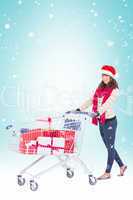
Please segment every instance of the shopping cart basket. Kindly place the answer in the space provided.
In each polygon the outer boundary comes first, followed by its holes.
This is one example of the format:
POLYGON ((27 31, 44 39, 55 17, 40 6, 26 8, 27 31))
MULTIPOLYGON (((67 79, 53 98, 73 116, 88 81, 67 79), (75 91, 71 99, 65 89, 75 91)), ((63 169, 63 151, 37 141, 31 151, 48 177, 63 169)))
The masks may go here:
POLYGON ((67 112, 63 115, 55 117, 50 117, 43 119, 37 119, 35 123, 40 123, 42 124, 38 127, 33 126, 33 122, 31 126, 22 127, 18 130, 15 129, 13 125, 9 125, 5 128, 8 130, 11 130, 13 138, 17 136, 18 140, 15 140, 15 144, 10 144, 10 147, 14 150, 22 154, 27 155, 40 155, 40 157, 21 171, 17 177, 17 181, 18 185, 23 186, 26 181, 25 175, 29 173, 31 177, 29 183, 31 191, 36 191, 38 188, 37 178, 38 178, 46 172, 54 168, 55 167, 60 165, 64 167, 68 178, 72 178, 74 175, 74 170, 71 165, 72 161, 76 161, 80 163, 83 168, 88 175, 90 185, 96 185, 96 179, 86 165, 79 157, 82 141, 85 125, 85 123, 88 119, 88 117, 93 117, 95 113, 73 111, 69 111, 71 112, 67 112), (48 156, 54 156, 58 158, 59 162, 49 168, 39 172, 34 175, 28 172, 30 169, 32 167, 42 160, 48 156))

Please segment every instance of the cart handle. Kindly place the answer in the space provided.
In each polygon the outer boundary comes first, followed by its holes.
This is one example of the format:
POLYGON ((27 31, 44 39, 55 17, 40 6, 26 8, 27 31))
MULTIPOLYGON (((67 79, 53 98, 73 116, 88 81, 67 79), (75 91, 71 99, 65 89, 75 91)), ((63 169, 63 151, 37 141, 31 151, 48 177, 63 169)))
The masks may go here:
POLYGON ((98 115, 94 112, 87 112, 81 111, 77 111, 73 110, 75 111, 68 111, 65 113, 66 115, 69 114, 80 115, 84 115, 88 116, 92 118, 96 117, 98 115))

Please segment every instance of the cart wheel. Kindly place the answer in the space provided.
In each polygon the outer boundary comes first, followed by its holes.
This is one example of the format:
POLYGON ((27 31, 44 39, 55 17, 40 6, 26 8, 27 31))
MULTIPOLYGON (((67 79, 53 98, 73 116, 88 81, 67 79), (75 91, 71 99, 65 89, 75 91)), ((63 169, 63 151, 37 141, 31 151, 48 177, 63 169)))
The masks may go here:
POLYGON ((95 185, 97 182, 96 176, 95 178, 93 175, 89 175, 89 181, 90 185, 95 185))
POLYGON ((31 180, 30 183, 30 189, 33 191, 37 191, 38 187, 38 184, 33 180, 31 180))
POLYGON ((72 178, 74 175, 74 171, 69 168, 67 168, 67 170, 66 174, 68 178, 72 178))
POLYGON ((17 181, 19 186, 23 186, 25 183, 25 178, 22 177, 22 175, 18 175, 17 177, 17 181))

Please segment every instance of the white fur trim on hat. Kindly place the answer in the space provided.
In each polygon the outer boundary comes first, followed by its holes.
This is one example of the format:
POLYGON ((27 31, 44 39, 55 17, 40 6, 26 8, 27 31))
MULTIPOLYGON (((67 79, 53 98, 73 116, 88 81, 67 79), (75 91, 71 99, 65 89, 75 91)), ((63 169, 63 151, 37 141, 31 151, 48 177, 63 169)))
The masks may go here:
POLYGON ((113 78, 115 78, 117 76, 115 75, 109 71, 105 70, 104 71, 102 68, 101 73, 112 77, 113 78))

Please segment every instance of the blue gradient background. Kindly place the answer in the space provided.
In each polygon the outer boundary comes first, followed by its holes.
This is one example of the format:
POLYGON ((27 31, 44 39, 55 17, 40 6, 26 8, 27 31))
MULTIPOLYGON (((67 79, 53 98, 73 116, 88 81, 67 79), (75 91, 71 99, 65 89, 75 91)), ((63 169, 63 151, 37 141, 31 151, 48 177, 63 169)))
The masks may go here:
MULTIPOLYGON (((7 146, 8 140, 8 134, 4 129, 7 124, 13 123, 17 126, 21 122, 27 121, 53 113, 62 112, 77 107, 85 100, 98 84, 100 80, 100 67, 104 64, 111 64, 116 66, 119 72, 119 76, 118 80, 120 88, 120 95, 115 107, 119 122, 118 127, 116 144, 125 162, 132 164, 133 142, 132 124, 133 118, 133 82, 132 78, 133 72, 133 16, 132 12, 133 8, 133 1, 129 0, 113 0, 109 1, 103 0, 41 0, 17 0, 6 1, 0 1, 0 68, 1 70, 0 77, 0 145, 1 167, 8 169, 8 163, 13 167, 20 159, 20 163, 24 163, 25 158, 21 158, 9 151, 7 146), (37 100, 41 95, 41 101, 37 100)), ((106 151, 101 139, 97 128, 88 123, 85 133, 82 157, 88 162, 103 168, 106 157, 106 151)))

